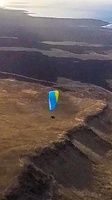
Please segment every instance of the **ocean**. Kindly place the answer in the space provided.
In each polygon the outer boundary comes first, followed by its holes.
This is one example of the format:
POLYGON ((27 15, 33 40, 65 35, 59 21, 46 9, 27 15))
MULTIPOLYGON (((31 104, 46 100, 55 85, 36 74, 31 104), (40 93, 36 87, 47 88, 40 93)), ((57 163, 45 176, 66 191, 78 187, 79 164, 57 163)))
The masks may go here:
POLYGON ((112 0, 105 0, 107 1, 101 0, 39 0, 41 1, 33 0, 0 0, 0 7, 5 8, 3 9, 22 10, 24 11, 29 15, 33 17, 45 17, 64 18, 88 18, 99 19, 112 23, 112 0))

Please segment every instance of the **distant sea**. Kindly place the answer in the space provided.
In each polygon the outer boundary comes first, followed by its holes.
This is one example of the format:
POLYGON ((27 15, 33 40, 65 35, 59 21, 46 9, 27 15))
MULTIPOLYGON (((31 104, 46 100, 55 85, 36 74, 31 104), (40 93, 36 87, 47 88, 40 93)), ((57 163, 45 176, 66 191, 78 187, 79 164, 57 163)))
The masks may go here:
POLYGON ((108 25, 102 27, 109 29, 112 29, 112 24, 108 24, 108 25))
MULTIPOLYGON (((108 0, 104 1, 100 0, 95 1, 95 0, 50 0, 39 0, 41 1, 35 0, 0 0, 0 6, 5 9, 23 10, 24 11, 29 15, 33 17, 45 17, 64 18, 85 18, 100 19, 110 23, 112 23, 112 0, 108 0)), ((112 25, 109 27, 107 28, 111 28, 112 26, 112 25)))

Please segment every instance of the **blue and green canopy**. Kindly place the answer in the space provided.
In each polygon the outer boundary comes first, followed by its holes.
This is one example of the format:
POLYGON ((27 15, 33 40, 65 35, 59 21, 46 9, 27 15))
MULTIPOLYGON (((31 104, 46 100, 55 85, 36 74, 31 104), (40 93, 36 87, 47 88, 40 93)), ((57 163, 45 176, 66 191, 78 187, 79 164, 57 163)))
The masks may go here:
POLYGON ((56 109, 58 103, 59 97, 59 91, 57 90, 53 90, 55 91, 50 91, 48 95, 49 105, 49 110, 52 111, 56 109))

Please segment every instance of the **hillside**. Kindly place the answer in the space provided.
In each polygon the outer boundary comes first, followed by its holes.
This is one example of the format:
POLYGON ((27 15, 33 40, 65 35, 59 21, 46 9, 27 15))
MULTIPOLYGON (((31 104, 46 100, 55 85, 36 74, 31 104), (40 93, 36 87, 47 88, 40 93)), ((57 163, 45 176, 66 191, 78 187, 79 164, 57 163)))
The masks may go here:
MULTIPOLYGON (((46 56, 41 53, 37 52, 14 52, 10 51, 12 52, 0 52, 0 71, 2 71, 19 74, 30 77, 36 78, 42 80, 54 82, 57 82, 58 77, 62 77, 81 82, 94 84, 105 88, 111 91, 112 89, 111 84, 108 83, 109 79, 111 82, 112 78, 112 61, 110 60, 84 60, 73 58, 62 58, 50 57, 46 56)), ((3 74, 0 73, 0 77, 3 78, 3 74)))
POLYGON ((75 91, 69 88, 64 91, 64 88, 60 87, 60 99, 58 107, 54 113, 55 119, 51 119, 51 114, 48 109, 47 92, 56 86, 51 87, 40 85, 37 83, 32 83, 10 79, 0 79, 0 108, 1 118, 0 122, 1 128, 0 139, 1 143, 0 148, 0 191, 1 199, 9 200, 44 199, 77 199, 105 199, 111 200, 112 194, 112 173, 111 169, 112 164, 111 159, 112 142, 106 135, 105 129, 102 128, 102 135, 99 134, 100 129, 94 125, 98 123, 94 121, 96 120, 100 121, 100 116, 104 118, 104 123, 106 127, 105 118, 108 122, 108 126, 109 130, 112 130, 112 125, 110 120, 105 112, 108 108, 111 113, 111 94, 99 88, 88 85, 88 91, 86 86, 74 82, 75 86, 75 91), (102 91, 102 98, 100 94, 102 91))
POLYGON ((100 20, 90 19, 67 19, 39 18, 31 17, 21 11, 14 11, 0 9, 0 115, 0 199, 3 200, 96 200, 112 200, 112 29, 104 28, 108 23, 100 20), (60 93, 60 97, 58 107, 53 113, 48 110, 48 92, 53 89, 59 89, 60 93))
MULTIPOLYGON (((103 27, 109 23, 100 20, 90 19, 65 19, 43 18, 39 18, 31 17, 21 11, 16 11, 6 10, 0 9, 0 71, 4 71, 23 75, 48 81, 56 82, 59 77, 67 78, 75 81, 79 81, 83 83, 89 83, 97 85, 105 88, 112 91, 112 83, 111 85, 112 77, 112 30, 103 27)), ((3 78, 3 74, 0 74, 0 77, 3 78)))

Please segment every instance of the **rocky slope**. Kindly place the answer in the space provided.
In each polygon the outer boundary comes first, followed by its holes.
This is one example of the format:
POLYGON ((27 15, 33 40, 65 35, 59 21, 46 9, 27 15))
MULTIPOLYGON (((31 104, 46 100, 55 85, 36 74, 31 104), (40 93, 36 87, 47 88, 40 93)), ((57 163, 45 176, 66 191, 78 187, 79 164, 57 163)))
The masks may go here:
POLYGON ((55 200, 60 199, 66 200, 73 199, 73 200, 86 199, 111 200, 112 196, 112 142, 108 134, 111 136, 111 132, 112 128, 111 124, 111 120, 108 116, 111 111, 111 94, 104 90, 90 85, 84 85, 75 83, 75 92, 67 87, 65 92, 60 87, 60 99, 59 108, 55 113, 55 121, 51 120, 50 117, 47 106, 46 94, 51 88, 37 84, 21 82, 9 80, 1 80, 0 86, 1 88, 1 104, 0 109, 3 116, 1 122, 1 128, 3 133, 1 134, 2 150, 0 154, 1 164, 2 181, 0 184, 2 199, 15 199, 23 200, 30 199, 51 199, 55 200), (13 104, 13 110, 10 103, 6 109, 7 101, 13 104), (5 122, 6 129, 3 130, 4 122, 5 122), (8 178, 11 181, 7 184, 8 178), (103 127, 101 122, 103 119, 103 127), (8 134, 6 134, 8 130, 10 130, 8 134), (7 142, 7 150, 5 145, 7 142), (110 131, 107 135, 108 129, 110 131), (38 96, 36 91, 38 91, 38 96), (107 132, 105 131, 107 127, 107 132))

